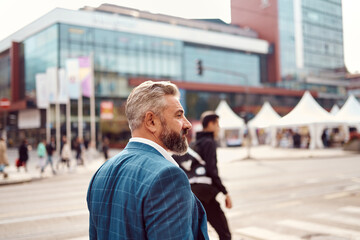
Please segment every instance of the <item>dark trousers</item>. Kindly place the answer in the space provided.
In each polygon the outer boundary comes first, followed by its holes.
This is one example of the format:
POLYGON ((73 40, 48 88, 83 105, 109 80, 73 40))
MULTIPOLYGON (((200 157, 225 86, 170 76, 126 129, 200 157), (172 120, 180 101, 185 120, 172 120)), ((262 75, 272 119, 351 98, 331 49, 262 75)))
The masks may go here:
POLYGON ((207 218, 208 221, 215 230, 219 236, 219 240, 229 240, 231 239, 231 235, 225 215, 220 206, 219 202, 216 201, 216 195, 210 198, 206 199, 206 197, 204 200, 204 196, 200 196, 199 192, 203 192, 203 190, 207 190, 208 192, 212 192, 208 190, 210 190, 206 184, 192 184, 192 189, 194 193, 199 199, 201 202, 206 212, 207 218))

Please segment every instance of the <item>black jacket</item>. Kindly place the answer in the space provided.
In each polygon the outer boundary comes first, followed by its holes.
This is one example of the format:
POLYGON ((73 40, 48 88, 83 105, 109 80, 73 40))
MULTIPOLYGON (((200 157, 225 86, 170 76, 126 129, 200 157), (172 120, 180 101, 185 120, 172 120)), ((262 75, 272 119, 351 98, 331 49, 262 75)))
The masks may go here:
POLYGON ((56 147, 54 143, 50 143, 46 145, 47 154, 50 156, 52 156, 54 151, 56 150, 56 147))
POLYGON ((193 148, 201 157, 206 163, 205 165, 206 171, 206 175, 212 179, 212 184, 219 189, 222 193, 227 194, 227 191, 225 187, 222 183, 220 178, 218 174, 217 161, 217 156, 216 152, 217 146, 215 139, 214 141, 214 136, 212 132, 198 132, 196 135, 196 140, 193 146, 193 148))
POLYGON ((28 149, 26 144, 21 144, 19 148, 19 160, 22 162, 26 162, 28 159, 28 149))

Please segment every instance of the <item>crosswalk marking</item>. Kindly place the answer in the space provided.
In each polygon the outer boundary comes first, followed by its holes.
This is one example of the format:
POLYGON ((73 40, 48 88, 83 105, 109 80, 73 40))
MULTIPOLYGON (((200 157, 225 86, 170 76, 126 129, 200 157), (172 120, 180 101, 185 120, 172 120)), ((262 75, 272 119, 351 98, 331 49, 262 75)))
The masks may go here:
POLYGON ((89 238, 89 236, 84 236, 82 237, 72 238, 66 240, 88 240, 89 238))
POLYGON ((328 199, 327 200, 339 198, 348 196, 352 193, 346 192, 338 192, 340 193, 335 193, 326 195, 325 194, 324 199, 328 199))
POLYGON ((302 204, 302 202, 300 201, 288 201, 290 202, 285 202, 279 203, 274 206, 274 208, 280 208, 294 206, 302 204))
POLYGON ((347 206, 347 207, 340 208, 340 211, 351 213, 353 213, 360 214, 360 207, 351 206, 347 206))
POLYGON ((260 228, 254 227, 247 227, 245 228, 237 229, 236 232, 237 233, 243 234, 245 236, 252 237, 260 239, 273 240, 300 240, 302 239, 294 236, 293 236, 281 234, 275 232, 260 228))
POLYGON ((62 217, 69 217, 74 216, 87 215, 89 211, 85 210, 78 210, 76 211, 72 211, 60 213, 47 214, 43 215, 26 217, 23 217, 11 219, 6 219, 0 220, 0 225, 7 224, 24 222, 40 220, 57 218, 62 217))
POLYGON ((306 185, 307 184, 311 184, 320 182, 320 180, 315 178, 311 179, 309 179, 305 180, 306 185))
POLYGON ((360 183, 360 178, 352 178, 351 180, 354 182, 359 183, 360 183))
POLYGON ((318 219, 324 219, 330 221, 341 223, 354 226, 360 226, 360 219, 358 218, 347 216, 345 216, 340 214, 336 214, 320 213, 322 214, 317 214, 310 217, 318 219))
POLYGON ((358 184, 356 185, 351 185, 344 188, 345 191, 350 191, 359 190, 360 189, 360 185, 358 184))
POLYGON ((337 236, 346 237, 356 237, 356 239, 360 239, 360 232, 356 231, 339 228, 327 225, 320 224, 289 219, 282 221, 278 222, 278 224, 290 227, 297 229, 304 230, 306 231, 319 233, 330 234, 337 236))

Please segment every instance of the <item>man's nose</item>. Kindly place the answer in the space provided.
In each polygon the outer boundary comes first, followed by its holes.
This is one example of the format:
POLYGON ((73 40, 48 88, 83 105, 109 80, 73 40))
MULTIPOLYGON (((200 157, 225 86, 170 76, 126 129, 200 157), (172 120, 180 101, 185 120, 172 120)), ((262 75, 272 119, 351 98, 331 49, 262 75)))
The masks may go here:
POLYGON ((192 127, 192 125, 184 115, 184 128, 191 129, 192 127))

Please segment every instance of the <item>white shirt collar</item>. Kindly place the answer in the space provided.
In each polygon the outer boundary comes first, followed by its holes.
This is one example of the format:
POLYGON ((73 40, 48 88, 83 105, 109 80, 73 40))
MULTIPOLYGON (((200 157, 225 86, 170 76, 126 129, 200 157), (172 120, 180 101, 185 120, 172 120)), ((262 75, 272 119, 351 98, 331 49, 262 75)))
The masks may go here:
POLYGON ((177 163, 167 151, 162 147, 156 143, 148 139, 138 137, 134 137, 130 139, 129 142, 138 142, 146 144, 151 146, 161 153, 163 156, 165 158, 172 163, 177 166, 180 166, 177 163))

